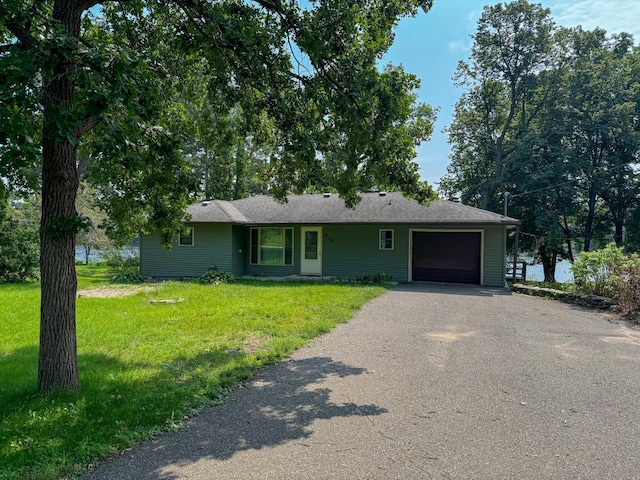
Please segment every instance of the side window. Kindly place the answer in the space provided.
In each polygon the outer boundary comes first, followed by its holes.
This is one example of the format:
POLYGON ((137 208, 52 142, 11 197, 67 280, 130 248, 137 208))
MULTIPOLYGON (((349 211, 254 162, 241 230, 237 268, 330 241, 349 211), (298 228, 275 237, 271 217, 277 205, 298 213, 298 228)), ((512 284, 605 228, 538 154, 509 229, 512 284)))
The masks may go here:
POLYGON ((194 244, 194 230, 192 227, 188 227, 181 231, 180 234, 178 244, 180 246, 193 246, 194 244))
POLYGON ((382 228, 379 232, 379 250, 394 250, 394 230, 384 230, 382 228))

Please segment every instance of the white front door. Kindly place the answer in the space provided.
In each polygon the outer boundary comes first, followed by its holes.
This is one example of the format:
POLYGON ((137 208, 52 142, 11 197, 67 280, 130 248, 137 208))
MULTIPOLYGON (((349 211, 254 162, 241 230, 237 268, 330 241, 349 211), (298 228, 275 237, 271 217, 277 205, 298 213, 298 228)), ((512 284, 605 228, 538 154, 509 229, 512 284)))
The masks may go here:
POLYGON ((300 270, 301 275, 322 275, 322 227, 301 227, 301 272, 300 270))

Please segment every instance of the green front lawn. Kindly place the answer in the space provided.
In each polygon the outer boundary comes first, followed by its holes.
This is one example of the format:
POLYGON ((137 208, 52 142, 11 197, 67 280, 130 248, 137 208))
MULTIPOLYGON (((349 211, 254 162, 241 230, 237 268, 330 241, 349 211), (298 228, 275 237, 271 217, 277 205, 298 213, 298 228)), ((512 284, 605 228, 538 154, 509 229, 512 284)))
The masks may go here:
POLYGON ((159 432, 178 426, 183 418, 217 402, 240 380, 249 378, 255 369, 285 356, 314 337, 349 319, 362 304, 385 291, 383 287, 358 285, 246 281, 237 284, 209 285, 172 282, 144 285, 134 295, 104 298, 114 288, 121 290, 141 287, 109 285, 105 270, 99 267, 78 267, 79 289, 88 289, 77 301, 78 354, 82 391, 41 396, 36 393, 37 376, 39 288, 38 284, 0 285, 0 474, 0 478, 54 479, 81 473, 87 465, 159 432))

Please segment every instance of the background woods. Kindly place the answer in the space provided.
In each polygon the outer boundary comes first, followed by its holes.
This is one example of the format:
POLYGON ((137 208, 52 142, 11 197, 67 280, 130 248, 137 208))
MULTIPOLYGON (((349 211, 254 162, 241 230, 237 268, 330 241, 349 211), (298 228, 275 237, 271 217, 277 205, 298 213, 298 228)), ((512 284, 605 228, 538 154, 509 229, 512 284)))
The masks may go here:
POLYGON ((638 211, 640 188, 638 169, 640 146, 640 83, 640 50, 626 33, 609 35, 603 30, 586 31, 580 28, 567 29, 556 25, 549 10, 522 0, 511 3, 486 7, 478 23, 470 59, 459 64, 456 78, 468 88, 457 103, 453 122, 448 130, 452 150, 451 163, 440 185, 441 195, 490 210, 502 211, 507 197, 509 215, 523 219, 523 245, 543 263, 546 281, 553 282, 556 262, 561 258, 574 259, 574 247, 587 251, 612 241, 631 250, 637 249, 638 211))

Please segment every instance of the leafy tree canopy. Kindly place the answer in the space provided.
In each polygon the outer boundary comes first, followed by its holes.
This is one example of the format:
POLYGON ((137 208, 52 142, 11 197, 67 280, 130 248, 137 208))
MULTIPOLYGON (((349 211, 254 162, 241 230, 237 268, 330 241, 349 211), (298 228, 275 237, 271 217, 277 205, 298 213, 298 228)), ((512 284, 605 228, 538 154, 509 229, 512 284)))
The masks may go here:
POLYGON ((168 244, 184 219, 184 210, 197 186, 193 165, 182 151, 193 130, 188 103, 198 106, 206 99, 220 118, 239 106, 249 131, 255 131, 264 115, 272 122, 276 143, 265 172, 277 199, 317 184, 333 186, 350 206, 358 202, 357 188, 396 186, 421 201, 433 197, 432 189, 421 182, 413 159, 416 145, 430 136, 434 113, 428 106, 414 103, 418 80, 395 66, 380 72, 375 64, 393 42, 393 31, 401 17, 429 10, 433 0, 252 0, 248 1, 150 0, 2 0, 0 8, 0 176, 9 179, 12 188, 42 189, 41 245, 41 331, 38 390, 78 389, 75 335, 75 305, 74 236, 86 226, 76 210, 78 148, 87 149, 92 158, 89 178, 111 222, 107 229, 122 240, 140 231, 157 230, 168 244))
POLYGON ((467 88, 457 103, 453 122, 448 129, 452 149, 451 163, 439 186, 445 196, 459 198, 465 203, 496 211, 504 207, 497 202, 510 192, 509 214, 523 220, 523 244, 543 262, 546 281, 552 281, 557 258, 574 259, 573 246, 579 243, 584 251, 589 251, 593 239, 623 243, 625 228, 632 245, 640 185, 637 166, 640 158, 640 89, 638 85, 640 52, 631 35, 624 33, 607 36, 602 28, 586 31, 579 27, 571 29, 555 26, 549 10, 523 0, 486 7, 479 21, 470 58, 458 66, 456 80, 467 88))

